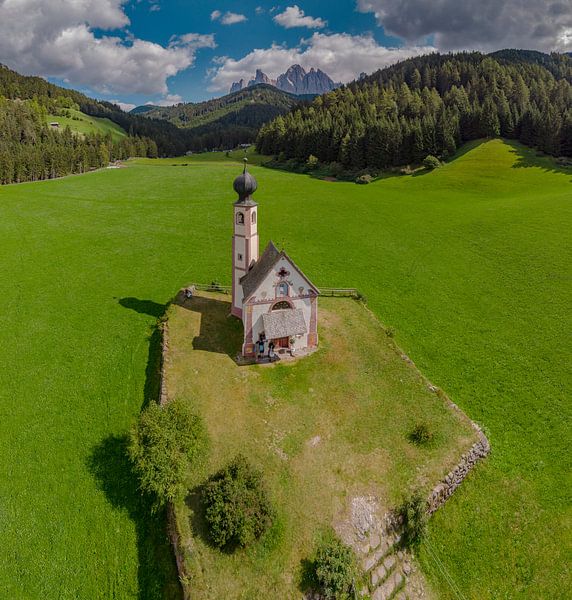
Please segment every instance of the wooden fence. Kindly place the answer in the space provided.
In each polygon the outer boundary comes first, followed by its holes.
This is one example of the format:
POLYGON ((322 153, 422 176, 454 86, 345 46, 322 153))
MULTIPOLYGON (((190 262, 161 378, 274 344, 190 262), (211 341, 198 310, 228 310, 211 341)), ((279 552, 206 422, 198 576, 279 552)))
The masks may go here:
MULTIPOLYGON (((334 297, 350 297, 358 299, 363 298, 363 295, 355 288, 342 288, 322 287, 318 287, 321 296, 334 297)), ((189 288, 193 287, 198 290, 203 291, 218 292, 226 294, 230 294, 233 287, 219 284, 214 281, 209 284, 193 283, 188 286, 189 288)))

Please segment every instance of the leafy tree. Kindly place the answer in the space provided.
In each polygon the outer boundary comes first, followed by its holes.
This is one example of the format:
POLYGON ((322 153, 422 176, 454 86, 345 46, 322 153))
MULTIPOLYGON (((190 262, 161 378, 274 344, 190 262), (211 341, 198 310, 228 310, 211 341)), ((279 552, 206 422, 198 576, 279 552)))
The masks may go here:
POLYGON ((252 467, 242 455, 238 455, 234 460, 212 477, 205 485, 202 492, 202 498, 205 511, 205 517, 212 542, 219 547, 247 546, 261 536, 271 525, 274 517, 274 512, 270 503, 262 478, 262 473, 252 467))
POLYGON ((436 157, 432 155, 427 155, 423 161, 423 166, 428 170, 432 170, 441 166, 441 162, 436 157))
POLYGON ((427 525, 427 503, 418 490, 411 497, 404 502, 400 508, 400 514, 403 520, 404 532, 404 543, 409 547, 415 547, 419 545, 426 533, 427 525))
POLYGON ((358 573, 357 563, 352 549, 347 546, 332 532, 328 532, 319 543, 312 564, 312 575, 319 592, 327 599, 338 600, 348 600, 353 597, 358 573))
POLYGON ((183 495, 187 491, 186 483, 190 470, 201 467, 206 452, 207 444, 207 435, 202 419, 193 413, 189 402, 182 400, 173 400, 163 407, 152 402, 142 413, 136 426, 132 429, 128 452, 140 481, 140 486, 143 491, 154 495, 157 508, 183 495))

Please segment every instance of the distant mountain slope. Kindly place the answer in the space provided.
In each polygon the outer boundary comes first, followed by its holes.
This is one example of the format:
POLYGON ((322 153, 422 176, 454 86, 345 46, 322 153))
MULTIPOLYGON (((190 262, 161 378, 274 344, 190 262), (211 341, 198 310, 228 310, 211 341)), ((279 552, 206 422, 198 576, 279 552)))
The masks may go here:
POLYGON ((128 114, 135 115, 140 115, 160 108, 159 106, 147 104, 145 105, 138 106, 128 112, 130 113, 128 114))
POLYGON ((572 156, 572 59, 564 54, 545 55, 528 51, 506 50, 488 56, 477 52, 441 55, 437 53, 408 59, 317 98, 308 106, 280 117, 262 127, 257 140, 257 150, 264 154, 283 154, 284 158, 305 162, 311 154, 324 163, 341 163, 341 168, 359 170, 367 168, 373 170, 419 162, 429 155, 444 158, 451 156, 460 145, 467 140, 500 136, 515 139, 555 156, 572 156))
POLYGON ((284 114, 300 103, 301 98, 281 91, 270 85, 260 84, 221 97, 198 103, 179 104, 171 107, 156 107, 143 113, 146 118, 166 120, 187 132, 189 148, 195 150, 219 148, 231 148, 240 143, 253 142, 260 127, 280 114, 284 114))
POLYGON ((60 115, 48 114, 46 118, 47 122, 53 127, 53 123, 58 123, 61 130, 67 126, 73 132, 84 135, 91 133, 97 133, 104 136, 110 133, 113 141, 119 141, 127 136, 127 133, 118 125, 109 119, 90 116, 72 108, 67 108, 62 110, 60 115))
POLYGON ((326 73, 319 69, 311 68, 308 72, 297 63, 288 68, 286 72, 278 76, 276 80, 272 80, 261 70, 257 68, 254 78, 245 85, 244 78, 232 84, 230 90, 231 93, 259 84, 264 84, 271 85, 282 91, 297 95, 319 95, 331 91, 340 85, 334 82, 326 73))

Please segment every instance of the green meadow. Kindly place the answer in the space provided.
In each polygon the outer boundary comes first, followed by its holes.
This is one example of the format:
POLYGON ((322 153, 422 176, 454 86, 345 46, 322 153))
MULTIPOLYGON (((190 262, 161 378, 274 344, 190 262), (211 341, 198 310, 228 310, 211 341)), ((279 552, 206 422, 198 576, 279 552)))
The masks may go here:
POLYGON ((60 128, 70 127, 72 131, 80 134, 97 133, 101 135, 106 135, 110 133, 114 142, 119 141, 128 134, 118 125, 107 118, 103 118, 91 116, 74 109, 66 109, 71 116, 64 116, 48 115, 47 120, 48 123, 56 122, 60 124, 60 128))
MULTIPOLYGON (((525 598, 565 599, 572 585, 568 567, 571 548, 570 477, 570 421, 572 172, 521 146, 496 140, 465 147, 456 159, 434 172, 384 178, 370 185, 330 182, 255 166, 261 246, 271 238, 284 248, 318 286, 355 286, 419 368, 484 428, 492 444, 492 454, 432 519, 428 540, 419 553, 424 569, 441 598, 502 599, 525 598)), ((233 179, 240 170, 237 157, 199 155, 172 161, 130 161, 126 169, 101 171, 67 179, 0 187, 0 284, 3 301, 0 332, 0 429, 0 597, 33 599, 112 598, 176 598, 176 568, 165 536, 164 515, 149 516, 147 501, 140 496, 124 456, 124 435, 146 402, 152 399, 157 350, 151 327, 177 289, 191 281, 230 283, 233 179)))

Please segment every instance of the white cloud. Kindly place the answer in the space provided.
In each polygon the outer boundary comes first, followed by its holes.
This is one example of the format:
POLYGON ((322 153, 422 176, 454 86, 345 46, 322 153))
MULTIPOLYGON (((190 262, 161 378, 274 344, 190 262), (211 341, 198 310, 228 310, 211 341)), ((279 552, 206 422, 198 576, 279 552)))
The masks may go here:
POLYGON ((504 48, 523 48, 547 51, 572 51, 572 1, 565 0, 357 0, 358 11, 374 13, 379 24, 388 32, 411 42, 433 36, 437 47, 444 50, 475 49, 486 51, 504 48))
POLYGON ((121 101, 114 99, 115 100, 110 100, 110 102, 117 105, 125 112, 129 112, 137 106, 136 104, 130 103, 121 102, 121 101))
POLYGON ((324 28, 327 24, 327 22, 320 18, 315 18, 310 16, 306 16, 303 10, 300 9, 297 5, 293 5, 286 8, 283 12, 276 15, 273 20, 280 25, 286 28, 304 27, 312 29, 319 29, 324 28))
POLYGON ((181 96, 177 94, 167 94, 165 97, 157 101, 152 101, 146 102, 146 105, 151 105, 155 106, 168 107, 173 106, 184 101, 181 96))
POLYGON ((242 22, 247 20, 247 17, 244 15, 231 12, 226 12, 221 19, 221 23, 224 25, 231 25, 242 22))
POLYGON ((369 35, 354 36, 344 33, 328 35, 316 32, 308 40, 302 40, 298 46, 291 48, 274 44, 270 48, 254 50, 239 60, 227 57, 218 57, 215 64, 219 64, 212 77, 209 91, 228 91, 232 82, 250 79, 258 67, 271 78, 275 78, 293 64, 299 64, 307 69, 311 67, 320 68, 335 81, 348 82, 358 77, 361 72, 369 73, 409 57, 435 51, 433 46, 414 46, 395 48, 381 46, 369 35))
POLYGON ((247 17, 245 15, 231 12, 230 11, 223 14, 220 10, 215 10, 210 14, 211 21, 220 21, 221 24, 226 25, 231 25, 242 22, 247 20, 247 17))
POLYGON ((99 92, 139 93, 143 94, 168 93, 166 80, 192 65, 197 48, 215 46, 212 37, 195 37, 190 41, 185 41, 184 36, 173 41, 167 46, 135 38, 124 31, 130 20, 124 12, 125 0, 7 0, 0 0, 0 56, 3 63, 24 74, 36 74, 63 79, 76 86, 85 86, 99 92), (113 35, 96 36, 94 29, 109 31, 123 30, 125 36, 113 35))

